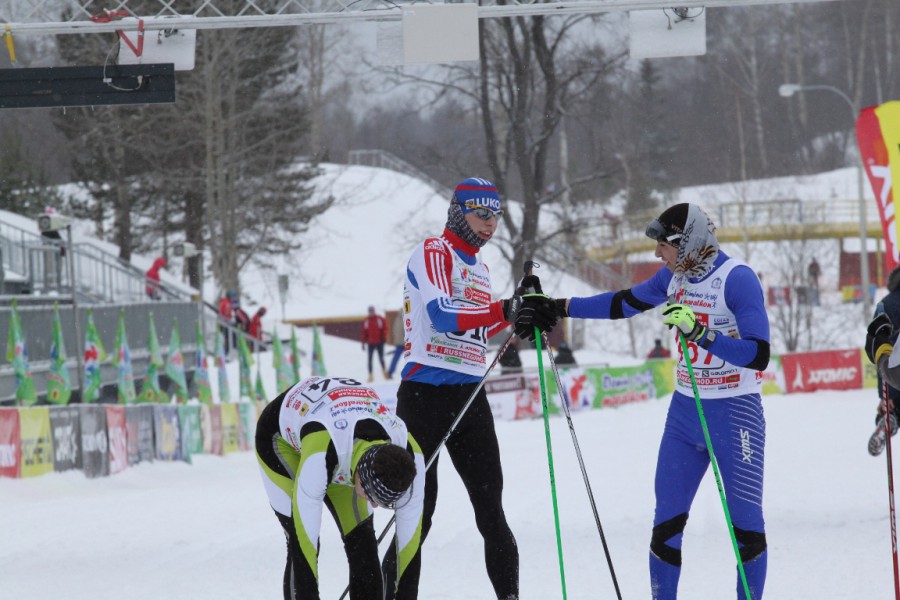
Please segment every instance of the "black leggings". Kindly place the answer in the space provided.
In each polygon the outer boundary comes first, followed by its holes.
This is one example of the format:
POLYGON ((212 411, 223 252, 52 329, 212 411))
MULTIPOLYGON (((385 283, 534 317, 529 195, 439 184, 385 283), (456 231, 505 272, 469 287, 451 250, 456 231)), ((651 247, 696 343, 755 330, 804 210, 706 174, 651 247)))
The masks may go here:
MULTIPOLYGON (((349 566, 349 587, 351 600, 382 600, 383 581, 378 558, 378 549, 371 515, 342 538, 349 566)), ((287 545, 287 556, 283 581, 283 596, 285 600, 319 600, 318 581, 301 550, 292 518, 275 512, 285 534, 287 545)), ((293 478, 294 474, 282 463, 276 448, 275 439, 279 434, 278 423, 279 413, 284 393, 264 409, 258 420, 255 441, 258 457, 272 470, 282 476, 293 478)), ((326 495, 324 502, 335 521, 339 522, 332 502, 326 495)))
MULTIPOLYGON (((477 526, 483 538, 487 572, 499 600, 514 600, 518 598, 519 558, 515 539, 507 523, 502 506, 503 479, 498 445, 492 415, 485 391, 482 388, 445 445, 453 464, 468 492, 474 511, 477 526)), ((435 386, 421 383, 405 381, 399 386, 397 413, 421 447, 427 462, 474 390, 477 384, 435 386)), ((423 545, 430 529, 438 492, 437 463, 436 459, 426 475, 422 539, 423 545)), ((396 551, 392 543, 382 564, 383 573, 396 573, 396 551)), ((389 600, 393 597, 388 594, 384 599, 389 600)))
POLYGON ((381 367, 383 372, 385 370, 384 353, 384 343, 377 344, 368 344, 368 371, 371 375, 373 371, 373 354, 377 352, 381 367))

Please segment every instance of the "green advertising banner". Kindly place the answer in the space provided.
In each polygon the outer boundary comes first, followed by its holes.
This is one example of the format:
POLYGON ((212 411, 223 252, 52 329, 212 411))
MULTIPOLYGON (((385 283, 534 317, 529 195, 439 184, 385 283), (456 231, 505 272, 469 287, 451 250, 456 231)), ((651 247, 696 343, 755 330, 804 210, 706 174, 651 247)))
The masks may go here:
POLYGON ((241 427, 244 438, 242 446, 248 450, 253 449, 255 444, 255 434, 257 419, 257 412, 256 405, 265 403, 238 403, 241 427))
POLYGON ((769 363, 766 369, 763 373, 763 377, 762 394, 782 394, 786 393, 787 388, 785 384, 784 375, 784 371, 782 365, 780 356, 771 356, 769 363))
POLYGON ((191 462, 190 457, 195 454, 199 454, 203 452, 203 442, 200 413, 200 405, 193 404, 191 405, 178 405, 178 416, 180 424, 181 442, 182 457, 188 462, 191 462))
POLYGON ((21 444, 21 478, 37 476, 53 472, 53 455, 52 436, 49 407, 33 407, 19 409, 21 444))

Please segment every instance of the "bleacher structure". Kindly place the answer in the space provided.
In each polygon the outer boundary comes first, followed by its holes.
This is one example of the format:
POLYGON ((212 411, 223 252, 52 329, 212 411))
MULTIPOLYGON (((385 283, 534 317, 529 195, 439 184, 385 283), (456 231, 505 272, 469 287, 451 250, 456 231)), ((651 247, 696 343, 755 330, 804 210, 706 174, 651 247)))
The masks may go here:
MULTIPOLYGON (((81 384, 79 356, 83 350, 87 314, 90 310, 107 354, 112 355, 119 313, 124 311, 127 335, 136 381, 140 381, 147 369, 149 328, 148 319, 152 313, 162 348, 167 346, 173 326, 177 322, 182 344, 185 368, 191 383, 196 351, 195 333, 198 322, 205 333, 206 347, 212 349, 217 323, 216 311, 201 302, 196 291, 186 287, 160 284, 161 300, 151 301, 145 293, 145 275, 143 270, 119 258, 101 246, 85 241, 73 243, 66 239, 51 239, 8 223, 0 222, 0 339, 5 350, 14 298, 26 340, 30 366, 39 397, 46 394, 51 348, 51 335, 54 306, 58 305, 74 398, 79 398, 81 384)), ((13 405, 17 386, 12 365, 6 360, 0 367, 0 405, 13 405)), ((109 357, 101 366, 103 386, 101 400, 115 401, 117 369, 109 357)))

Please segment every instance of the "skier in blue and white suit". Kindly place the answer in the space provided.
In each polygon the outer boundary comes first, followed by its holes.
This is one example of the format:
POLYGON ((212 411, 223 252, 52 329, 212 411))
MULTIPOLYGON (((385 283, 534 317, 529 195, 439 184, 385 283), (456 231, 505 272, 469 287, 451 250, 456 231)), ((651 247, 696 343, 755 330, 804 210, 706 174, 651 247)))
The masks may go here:
MULTIPOLYGON (((725 489, 728 506, 753 600, 762 598, 766 575, 767 549, 762 505, 765 437, 765 423, 760 394, 763 374, 770 358, 769 327, 761 284, 753 269, 720 251, 712 222, 699 206, 682 202, 664 211, 648 228, 646 234, 658 243, 654 254, 666 264, 654 276, 632 288, 585 298, 556 299, 528 297, 523 304, 550 316, 603 319, 629 318, 670 301, 663 311, 664 323, 681 331, 686 338, 708 428, 725 489)), ((694 496, 710 462, 684 357, 679 355, 675 386, 659 450, 655 482, 656 504, 650 554, 652 597, 658 600, 676 599, 682 560, 682 536, 694 496)), ((738 577, 737 598, 746 599, 742 583, 738 577)))

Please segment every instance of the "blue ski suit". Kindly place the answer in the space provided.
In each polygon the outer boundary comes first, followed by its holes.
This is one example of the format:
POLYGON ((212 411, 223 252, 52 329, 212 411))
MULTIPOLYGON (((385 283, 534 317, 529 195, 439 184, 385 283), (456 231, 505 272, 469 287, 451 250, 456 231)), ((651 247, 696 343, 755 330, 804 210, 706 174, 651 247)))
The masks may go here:
MULTIPOLYGON (((746 387, 729 397, 726 384, 708 398, 701 392, 701 401, 722 479, 738 545, 753 600, 762 599, 767 567, 767 550, 762 504, 765 437, 765 421, 759 392, 745 393, 746 387)), ((656 600, 675 600, 681 568, 682 537, 692 502, 710 461, 694 398, 676 390, 671 400, 659 450, 655 480, 656 505, 649 557, 652 597, 656 600)), ((702 283, 708 289, 724 289, 724 304, 733 315, 738 330, 729 334, 719 333, 705 350, 727 368, 733 366, 761 372, 766 368, 769 358, 769 326, 761 284, 754 271, 742 263, 730 269, 720 269, 729 257, 720 250, 712 270, 703 278, 686 280, 685 289, 702 283)), ((654 276, 630 289, 583 298, 570 298, 568 316, 577 318, 612 319, 629 318, 667 302, 672 273, 665 265, 654 276)), ((738 577, 737 598, 746 599, 742 583, 738 577)), ((698 377, 703 376, 702 365, 694 365, 698 377)), ((707 324, 716 331, 715 322, 707 324)))

